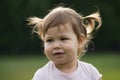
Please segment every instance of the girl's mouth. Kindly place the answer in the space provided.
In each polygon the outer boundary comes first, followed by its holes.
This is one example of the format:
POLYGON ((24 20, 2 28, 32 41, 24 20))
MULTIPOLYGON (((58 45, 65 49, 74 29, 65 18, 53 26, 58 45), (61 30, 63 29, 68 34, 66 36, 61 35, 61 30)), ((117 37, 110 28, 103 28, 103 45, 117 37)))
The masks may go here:
POLYGON ((58 52, 53 55, 60 55, 65 53, 59 52, 58 52))

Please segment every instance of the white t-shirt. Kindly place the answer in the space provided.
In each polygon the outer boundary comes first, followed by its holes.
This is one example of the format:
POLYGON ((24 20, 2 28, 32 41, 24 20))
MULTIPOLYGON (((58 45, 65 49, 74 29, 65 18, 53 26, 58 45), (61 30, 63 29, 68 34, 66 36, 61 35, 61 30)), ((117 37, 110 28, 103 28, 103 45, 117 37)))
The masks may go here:
POLYGON ((78 69, 75 71, 71 73, 64 73, 57 69, 52 61, 50 61, 43 67, 37 70, 32 80, 100 80, 102 76, 94 66, 88 63, 84 62, 78 60, 78 69))

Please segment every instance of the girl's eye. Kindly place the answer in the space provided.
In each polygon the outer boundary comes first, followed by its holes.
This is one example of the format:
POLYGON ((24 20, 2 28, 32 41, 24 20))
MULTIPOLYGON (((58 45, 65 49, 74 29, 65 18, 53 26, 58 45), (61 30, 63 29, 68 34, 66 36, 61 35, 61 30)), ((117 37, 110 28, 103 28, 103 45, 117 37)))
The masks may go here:
POLYGON ((50 39, 47 39, 46 42, 52 42, 54 40, 50 39))
POLYGON ((68 38, 61 38, 61 40, 68 40, 68 38))

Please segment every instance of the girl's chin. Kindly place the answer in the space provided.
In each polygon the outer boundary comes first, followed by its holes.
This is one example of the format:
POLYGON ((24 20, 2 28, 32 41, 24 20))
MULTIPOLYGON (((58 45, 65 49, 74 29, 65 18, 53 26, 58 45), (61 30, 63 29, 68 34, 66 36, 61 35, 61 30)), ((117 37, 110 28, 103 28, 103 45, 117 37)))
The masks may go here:
POLYGON ((56 61, 52 61, 56 64, 61 65, 61 64, 65 64, 65 60, 54 60, 56 61))

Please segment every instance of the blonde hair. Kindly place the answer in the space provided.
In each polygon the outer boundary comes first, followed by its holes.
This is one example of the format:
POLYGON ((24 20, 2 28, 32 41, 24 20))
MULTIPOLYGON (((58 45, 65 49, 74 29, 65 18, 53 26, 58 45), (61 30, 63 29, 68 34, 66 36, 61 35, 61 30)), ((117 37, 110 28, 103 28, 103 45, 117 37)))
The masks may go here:
POLYGON ((78 55, 79 57, 81 53, 85 53, 86 51, 87 46, 88 48, 88 43, 92 38, 92 32, 96 30, 98 30, 102 23, 99 12, 98 11, 92 14, 87 16, 83 16, 79 14, 74 10, 70 8, 61 7, 57 7, 50 11, 50 13, 43 18, 33 17, 28 18, 29 23, 27 24, 32 25, 34 25, 33 30, 33 32, 37 33, 40 38, 44 41, 45 34, 49 28, 61 25, 61 24, 63 25, 67 23, 68 21, 72 26, 74 31, 78 38, 82 35, 86 36, 85 37, 85 41, 86 40, 84 45, 80 51, 78 51, 78 55), (97 21, 98 25, 96 26, 95 24, 97 21))

